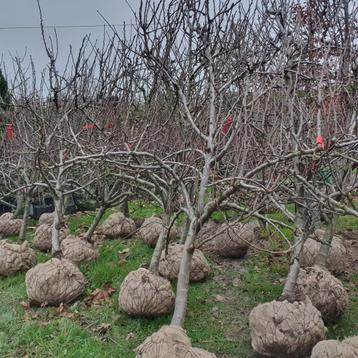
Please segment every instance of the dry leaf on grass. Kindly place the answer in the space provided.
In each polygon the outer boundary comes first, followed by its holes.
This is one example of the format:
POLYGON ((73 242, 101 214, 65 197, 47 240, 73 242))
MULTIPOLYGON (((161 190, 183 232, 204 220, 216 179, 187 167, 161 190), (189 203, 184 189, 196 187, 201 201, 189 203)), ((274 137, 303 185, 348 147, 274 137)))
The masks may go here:
POLYGON ((112 284, 108 284, 101 288, 96 288, 85 301, 86 305, 90 306, 94 306, 102 304, 102 303, 110 298, 115 291, 115 289, 110 285, 112 284))
POLYGON ((121 266, 127 263, 127 260, 125 259, 120 259, 118 262, 119 265, 121 266))
POLYGON ((215 301, 220 302, 222 302, 226 301, 226 297, 222 295, 218 295, 220 294, 214 296, 215 301))
POLYGON ((105 334, 111 330, 112 328, 111 324, 109 323, 103 323, 93 329, 93 331, 99 334, 105 334))
POLYGON ((23 301, 19 303, 21 304, 20 305, 26 310, 28 310, 30 307, 30 303, 27 301, 23 301))
POLYGON ((129 248, 126 248, 118 252, 118 254, 119 256, 128 254, 130 250, 129 248))
POLYGON ((127 341, 136 337, 135 333, 131 332, 129 333, 128 333, 125 339, 127 341))

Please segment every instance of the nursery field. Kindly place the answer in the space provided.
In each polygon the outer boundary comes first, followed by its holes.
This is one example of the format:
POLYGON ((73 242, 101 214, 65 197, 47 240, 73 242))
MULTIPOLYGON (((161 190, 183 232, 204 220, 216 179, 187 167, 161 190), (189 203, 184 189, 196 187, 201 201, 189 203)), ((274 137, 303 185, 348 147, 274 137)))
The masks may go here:
MULTIPOLYGON (((96 261, 82 266, 81 270, 89 283, 82 299, 68 306, 33 308, 28 306, 24 278, 25 274, 18 274, 13 277, 0 279, 1 304, 0 309, 0 358, 96 357, 134 357, 134 349, 147 337, 164 325, 170 323, 170 315, 155 319, 133 319, 118 310, 118 294, 121 283, 127 274, 141 266, 147 267, 153 250, 137 238, 125 240, 107 240, 99 246, 100 256, 96 261)), ((255 357, 250 345, 248 325, 248 312, 259 303, 270 301, 278 297, 282 291, 283 279, 287 275, 288 263, 287 257, 283 256, 274 257, 268 253, 250 251, 244 260, 210 258, 211 272, 207 281, 190 285, 188 308, 185 327, 194 345, 216 353, 218 357, 237 358, 255 357)), ((350 296, 350 304, 342 318, 335 324, 328 327, 327 337, 340 339, 358 334, 358 273, 349 268, 341 278, 350 296)), ((68 225, 72 233, 84 232, 93 218, 94 213, 73 214, 69 219, 68 225)), ((156 206, 139 202, 135 202, 130 205, 130 216, 135 219, 145 218, 160 211, 156 206)), ((339 232, 349 229, 358 229, 358 221, 351 216, 340 217, 337 228, 339 232)), ((280 247, 279 241, 267 233, 262 233, 267 247, 276 249, 280 247)), ((50 257, 45 254, 38 254, 38 262, 44 262, 50 257)), ((27 237, 31 242, 33 231, 30 226, 27 237)))

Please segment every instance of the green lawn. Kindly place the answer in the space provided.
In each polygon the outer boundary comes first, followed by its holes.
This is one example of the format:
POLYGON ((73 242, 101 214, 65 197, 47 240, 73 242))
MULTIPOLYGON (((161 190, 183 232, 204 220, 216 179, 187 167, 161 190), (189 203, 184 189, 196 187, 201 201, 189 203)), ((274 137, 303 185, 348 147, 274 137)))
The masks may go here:
MULTIPOLYGON (((105 241, 100 248, 100 256, 96 262, 81 267, 89 283, 86 293, 81 301, 67 307, 64 313, 54 308, 25 309, 20 303, 27 300, 23 274, 18 274, 14 277, 0 279, 1 304, 0 309, 0 357, 26 358, 73 357, 135 357, 133 349, 162 325, 170 322, 170 316, 154 319, 132 319, 118 309, 117 299, 120 285, 127 273, 149 263, 152 249, 138 239, 105 241), (85 300, 93 290, 110 283, 115 290, 111 298, 100 306, 88 307, 85 300), (124 261, 119 259, 118 252, 126 248, 130 249, 124 261), (104 324, 109 324, 109 330, 100 331, 104 324)), ((205 348, 223 357, 235 357, 246 358, 254 356, 250 344, 247 316, 250 310, 259 303, 274 299, 279 296, 282 289, 281 279, 285 277, 288 265, 286 257, 273 257, 267 253, 251 254, 243 260, 210 260, 212 271, 208 279, 202 283, 192 284, 190 288, 188 310, 185 325, 194 346, 205 348)), ((353 275, 345 284, 350 293, 351 303, 346 313, 338 323, 329 327, 328 338, 341 338, 358 333, 358 275, 353 275)), ((161 211, 157 206, 142 202, 135 202, 130 207, 131 216, 135 218, 144 218, 161 211)), ((91 221, 93 214, 75 215, 68 224, 72 232, 84 231, 91 221)), ((346 217, 340 220, 340 229, 348 227, 357 228, 357 220, 346 217)), ((272 247, 279 247, 277 240, 272 238, 268 244, 272 247)), ((42 262, 48 259, 49 255, 39 254, 38 259, 42 262)), ((29 230, 28 239, 32 239, 32 234, 29 230)))

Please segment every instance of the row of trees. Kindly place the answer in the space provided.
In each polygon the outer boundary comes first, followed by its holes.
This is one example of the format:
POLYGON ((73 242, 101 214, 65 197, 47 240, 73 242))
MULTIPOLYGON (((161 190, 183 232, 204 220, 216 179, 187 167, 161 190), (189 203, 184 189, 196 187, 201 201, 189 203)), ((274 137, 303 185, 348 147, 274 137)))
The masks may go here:
MULTIPOLYGON (((180 211, 185 214, 184 249, 178 280, 173 325, 183 326, 187 303, 190 267, 197 234, 215 210, 235 210, 241 219, 255 217, 270 225, 285 243, 287 252, 291 254, 290 268, 281 298, 295 301, 295 286, 300 266, 299 258, 305 241, 322 219, 331 229, 324 239, 329 243, 334 233, 335 215, 358 214, 353 199, 357 186, 357 90, 358 86, 357 9, 353 1, 308 1, 304 4, 277 0, 244 3, 240 1, 164 1, 153 2, 142 1, 136 16, 135 30, 130 33, 105 33, 101 46, 85 37, 77 54, 70 51, 66 68, 61 74, 57 67, 56 38, 48 40, 43 30, 43 41, 49 60, 48 68, 38 77, 33 65, 25 69, 20 60, 15 62, 16 76, 8 82, 12 96, 10 114, 16 128, 13 141, 1 143, 2 200, 17 192, 23 192, 25 205, 22 238, 25 234, 29 203, 34 191, 44 190, 51 194, 55 204, 52 244, 53 255, 60 252, 59 237, 66 196, 78 191, 97 199, 100 207, 96 221, 86 236, 91 236, 105 209, 122 201, 124 197, 142 196, 158 202, 163 208, 165 224, 169 227, 180 211), (283 213, 286 222, 270 219, 267 214, 268 207, 283 213), (285 234, 287 227, 294 233, 294 242, 285 234), (295 213, 289 212, 287 204, 295 204, 295 213)), ((164 249, 164 234, 156 249, 157 256, 164 249)), ((322 265, 326 262, 328 251, 322 246, 322 265)))

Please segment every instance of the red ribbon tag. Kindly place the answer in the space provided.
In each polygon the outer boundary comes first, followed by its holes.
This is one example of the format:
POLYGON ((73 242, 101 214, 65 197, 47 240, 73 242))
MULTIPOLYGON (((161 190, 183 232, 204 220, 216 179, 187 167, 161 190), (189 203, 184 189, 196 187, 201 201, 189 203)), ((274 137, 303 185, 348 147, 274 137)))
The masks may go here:
POLYGON ((81 127, 84 129, 95 129, 96 127, 97 126, 93 123, 88 123, 84 125, 81 127))
POLYGON ((13 124, 11 123, 7 123, 9 124, 6 124, 7 133, 7 137, 9 141, 12 141, 13 137, 13 124))
POLYGON ((323 136, 317 136, 316 139, 316 144, 321 147, 324 147, 324 140, 323 136))
POLYGON ((221 133, 227 134, 227 133, 229 130, 233 122, 233 118, 230 116, 228 116, 221 130, 223 132, 221 133))

